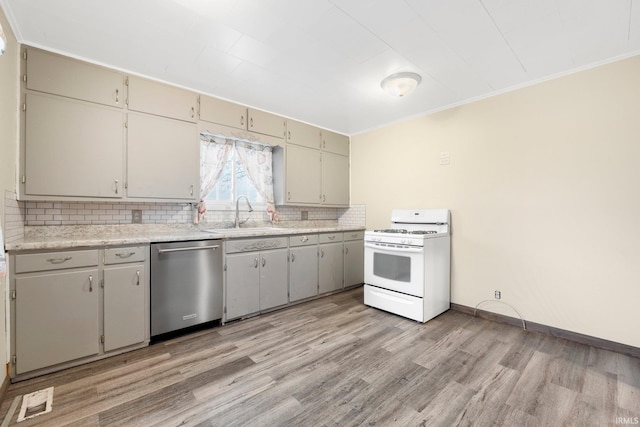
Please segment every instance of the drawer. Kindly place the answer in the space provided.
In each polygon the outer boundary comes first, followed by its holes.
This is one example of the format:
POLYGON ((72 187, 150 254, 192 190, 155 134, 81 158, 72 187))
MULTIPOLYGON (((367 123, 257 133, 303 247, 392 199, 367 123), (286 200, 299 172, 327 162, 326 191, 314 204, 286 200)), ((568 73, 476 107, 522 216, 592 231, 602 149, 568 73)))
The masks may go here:
POLYGON ((247 239, 242 240, 240 239, 228 240, 225 244, 225 252, 228 253, 249 252, 281 248, 288 248, 288 237, 275 237, 277 238, 247 239))
POLYGON ((67 251, 32 254, 18 254, 15 258, 15 274, 30 272, 54 270, 93 266, 97 266, 99 261, 98 250, 84 250, 82 251, 67 251))
POLYGON ((289 245, 292 247, 303 246, 314 245, 318 243, 318 234, 312 234, 310 235, 297 235, 289 237, 289 245))
POLYGON ((342 242, 343 240, 343 233, 339 232, 337 233, 328 233, 320 234, 319 237, 319 242, 320 244, 325 243, 329 243, 342 242))
POLYGON ((143 262, 147 259, 147 255, 149 247, 147 246, 140 246, 136 247, 126 247, 105 249, 104 264, 116 264, 138 262, 143 262))
POLYGON ((344 232, 344 239, 345 241, 356 240, 363 240, 364 238, 364 231, 348 231, 344 232))

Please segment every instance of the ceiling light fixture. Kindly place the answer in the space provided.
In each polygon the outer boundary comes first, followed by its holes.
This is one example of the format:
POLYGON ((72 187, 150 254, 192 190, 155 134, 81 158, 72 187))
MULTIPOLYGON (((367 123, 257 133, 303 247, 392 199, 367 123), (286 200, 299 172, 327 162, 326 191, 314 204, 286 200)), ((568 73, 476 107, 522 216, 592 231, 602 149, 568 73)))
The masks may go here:
POLYGON ((403 97, 409 94, 418 86, 421 81, 421 76, 412 72, 401 72, 399 73, 393 74, 385 78, 381 83, 381 88, 390 95, 396 97, 403 97))

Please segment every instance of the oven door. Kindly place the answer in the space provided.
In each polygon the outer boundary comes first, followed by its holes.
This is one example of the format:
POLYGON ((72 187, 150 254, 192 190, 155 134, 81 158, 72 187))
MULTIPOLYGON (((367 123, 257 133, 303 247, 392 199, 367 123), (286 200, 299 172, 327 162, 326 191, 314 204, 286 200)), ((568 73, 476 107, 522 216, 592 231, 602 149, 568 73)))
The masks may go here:
POLYGON ((401 245, 390 246, 383 243, 365 242, 365 283, 374 286, 420 297, 424 297, 424 249, 420 247, 401 245))

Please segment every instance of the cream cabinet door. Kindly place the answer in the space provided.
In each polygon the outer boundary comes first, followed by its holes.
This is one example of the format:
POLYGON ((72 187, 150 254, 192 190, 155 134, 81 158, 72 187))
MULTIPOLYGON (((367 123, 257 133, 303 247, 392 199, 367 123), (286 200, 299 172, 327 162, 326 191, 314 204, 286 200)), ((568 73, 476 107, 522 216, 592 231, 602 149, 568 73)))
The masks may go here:
POLYGON ((145 328, 145 303, 146 281, 144 264, 129 265, 114 267, 108 267, 104 269, 104 352, 144 342, 146 337, 145 328))
POLYGON ((326 152, 322 152, 322 204, 336 206, 349 206, 349 157, 326 152))
POLYGON ((234 254, 226 255, 225 263, 226 267, 225 292, 226 297, 226 312, 225 319, 232 319, 259 312, 260 306, 260 274, 259 270, 260 262, 260 252, 249 252, 251 253, 234 254))
POLYGON ((319 292, 320 294, 337 290, 343 287, 344 274, 343 263, 343 242, 336 243, 324 244, 319 245, 319 292))
POLYGON ((51 273, 15 278, 16 299, 15 306, 16 373, 19 374, 98 354, 99 350, 99 278, 97 269, 89 269, 80 271, 51 273))
POLYGON ((287 262, 288 249, 276 249, 278 250, 264 251, 260 253, 260 310, 264 310, 283 305, 288 304, 288 285, 287 262))
POLYGON ((326 130, 322 130, 322 150, 330 152, 347 156, 349 155, 349 137, 344 135, 333 132, 326 130))
POLYGON ((26 96, 24 171, 25 180, 24 191, 25 195, 99 197, 122 198, 124 117, 121 110, 89 103, 29 92, 26 96))
POLYGON ((246 130, 247 128, 247 107, 245 106, 233 103, 216 98, 204 96, 200 96, 200 120, 246 130))
POLYGON ((248 109, 248 116, 249 120, 247 129, 252 132, 273 136, 279 138, 285 138, 285 119, 279 116, 258 110, 248 109))
POLYGON ((307 204, 319 204, 321 193, 321 156, 319 150, 293 145, 287 145, 286 150, 286 167, 285 178, 286 186, 285 203, 292 204, 296 203, 307 204))
POLYGON ((116 107, 123 107, 125 98, 124 87, 124 74, 115 71, 35 49, 26 49, 26 89, 68 97, 116 107))
POLYGON ((292 302, 318 295, 318 245, 302 246, 290 249, 290 262, 289 266, 290 284, 290 301, 292 302))
POLYGON ((364 241, 362 240, 344 241, 344 286, 346 287, 358 285, 364 283, 364 241))
POLYGON ((128 117, 127 161, 127 196, 133 198, 152 198, 195 201, 198 197, 199 189, 199 143, 197 129, 197 125, 181 121, 150 115, 130 113, 128 117))
POLYGON ((289 144, 294 144, 311 148, 320 149, 322 141, 321 138, 321 131, 320 129, 310 125, 292 120, 287 120, 287 127, 286 142, 289 144))
POLYGON ((128 83, 128 94, 127 103, 130 110, 138 111, 195 123, 197 120, 197 114, 198 94, 183 89, 153 81, 133 76, 130 76, 128 83))

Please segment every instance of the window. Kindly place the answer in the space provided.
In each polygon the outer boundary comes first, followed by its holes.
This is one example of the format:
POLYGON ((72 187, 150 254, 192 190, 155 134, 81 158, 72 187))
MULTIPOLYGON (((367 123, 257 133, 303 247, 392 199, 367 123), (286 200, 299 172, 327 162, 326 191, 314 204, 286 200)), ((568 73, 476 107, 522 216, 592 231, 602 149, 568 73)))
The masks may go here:
POLYGON ((202 133, 200 143, 200 195, 208 208, 219 209, 229 209, 240 195, 247 196, 251 204, 258 208, 264 207, 272 216, 276 213, 273 201, 273 183, 272 150, 271 146, 249 141, 202 133))
POLYGON ((243 195, 247 196, 252 205, 259 205, 264 204, 264 199, 260 194, 255 186, 251 181, 245 169, 240 160, 236 150, 231 150, 227 158, 224 162, 220 176, 217 182, 213 188, 204 198, 207 204, 225 204, 235 202, 238 196, 243 195))

